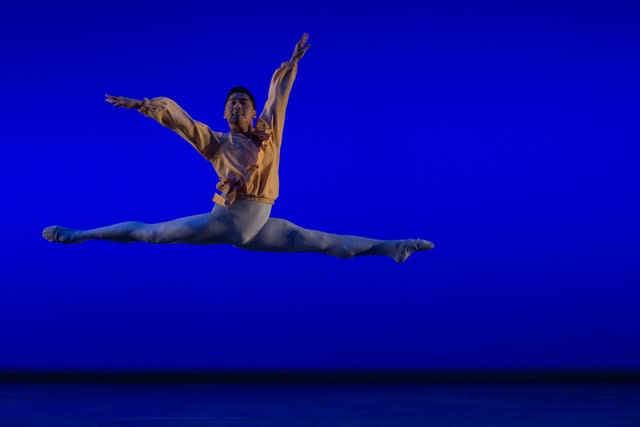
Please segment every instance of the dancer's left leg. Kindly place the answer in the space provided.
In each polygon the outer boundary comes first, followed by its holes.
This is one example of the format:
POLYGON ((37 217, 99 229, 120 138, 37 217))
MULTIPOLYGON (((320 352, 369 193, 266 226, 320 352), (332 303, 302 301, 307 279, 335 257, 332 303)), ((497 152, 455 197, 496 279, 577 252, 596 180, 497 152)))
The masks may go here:
POLYGON ((254 238, 248 242, 237 246, 249 250, 279 252, 318 252, 342 258, 348 258, 366 255, 384 255, 392 257, 396 262, 404 262, 415 251, 433 249, 434 245, 429 241, 418 239, 392 240, 380 240, 351 235, 339 235, 316 230, 305 229, 289 221, 278 218, 270 218, 254 238))

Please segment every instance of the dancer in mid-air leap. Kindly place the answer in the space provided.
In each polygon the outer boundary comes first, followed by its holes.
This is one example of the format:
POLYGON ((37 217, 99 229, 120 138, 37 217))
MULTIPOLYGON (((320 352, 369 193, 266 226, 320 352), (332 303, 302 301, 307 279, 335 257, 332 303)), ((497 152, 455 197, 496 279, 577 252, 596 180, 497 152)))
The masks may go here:
POLYGON ((206 159, 211 162, 220 179, 216 188, 222 193, 213 195, 214 206, 211 212, 176 219, 166 222, 151 224, 135 221, 128 221, 89 230, 74 229, 58 226, 47 226, 41 234, 50 242, 73 243, 99 239, 121 242, 143 241, 153 243, 228 244, 249 250, 281 252, 319 252, 343 258, 365 255, 387 255, 399 263, 404 262, 413 252, 433 249, 433 243, 423 239, 380 240, 348 235, 340 235, 302 228, 284 219, 270 218, 271 209, 279 190, 278 169, 286 107, 299 62, 311 45, 306 44, 309 36, 305 33, 296 45, 290 60, 281 64, 273 75, 266 104, 254 127, 253 120, 256 116, 255 98, 244 86, 230 89, 225 102, 224 116, 231 131, 227 133, 213 131, 206 125, 193 119, 173 100, 163 97, 139 100, 125 97, 106 95, 106 101, 114 106, 137 110, 175 132, 185 139, 206 159))

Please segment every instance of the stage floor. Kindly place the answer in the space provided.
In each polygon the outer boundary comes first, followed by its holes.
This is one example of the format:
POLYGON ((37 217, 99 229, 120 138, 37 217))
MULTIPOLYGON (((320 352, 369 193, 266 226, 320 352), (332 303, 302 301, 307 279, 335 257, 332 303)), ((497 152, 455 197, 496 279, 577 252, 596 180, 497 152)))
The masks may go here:
POLYGON ((386 426, 420 427, 431 426, 507 426, 512 427, 549 426, 640 426, 640 384, 581 384, 415 384, 411 385, 343 384, 41 384, 0 384, 0 426, 90 426, 94 427, 173 426, 197 427, 204 426, 386 426))

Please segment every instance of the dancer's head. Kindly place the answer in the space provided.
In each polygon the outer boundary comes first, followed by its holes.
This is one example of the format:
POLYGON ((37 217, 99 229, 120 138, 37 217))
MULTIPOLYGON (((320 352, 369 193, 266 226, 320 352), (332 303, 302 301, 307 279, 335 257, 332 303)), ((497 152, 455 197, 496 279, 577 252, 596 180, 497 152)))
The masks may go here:
POLYGON ((252 128, 252 121, 256 116, 255 103, 255 99, 251 93, 247 88, 238 86, 231 88, 225 101, 224 117, 228 123, 231 131, 245 132, 252 128))

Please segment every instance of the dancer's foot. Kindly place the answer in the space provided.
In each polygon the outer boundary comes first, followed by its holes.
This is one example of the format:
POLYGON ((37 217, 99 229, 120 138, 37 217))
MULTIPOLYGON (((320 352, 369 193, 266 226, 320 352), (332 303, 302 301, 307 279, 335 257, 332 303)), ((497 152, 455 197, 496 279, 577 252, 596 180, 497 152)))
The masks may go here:
POLYGON ((435 245, 431 242, 427 240, 419 239, 409 239, 405 240, 401 240, 397 241, 393 244, 393 249, 391 253, 391 257, 398 263, 402 263, 406 261, 411 254, 416 251, 420 251, 434 249, 435 245))
POLYGON ((82 241, 75 230, 69 228, 58 226, 50 226, 43 229, 42 234, 43 238, 51 242, 66 243, 76 243, 82 241))

